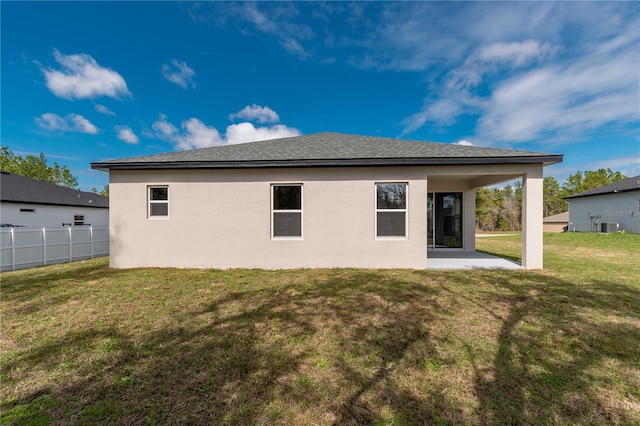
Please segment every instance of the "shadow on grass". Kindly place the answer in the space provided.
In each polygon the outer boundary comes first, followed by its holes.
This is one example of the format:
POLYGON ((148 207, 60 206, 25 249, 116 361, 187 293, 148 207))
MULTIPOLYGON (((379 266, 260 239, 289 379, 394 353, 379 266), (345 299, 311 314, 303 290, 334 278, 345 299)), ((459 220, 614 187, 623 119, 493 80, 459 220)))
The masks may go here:
MULTIPOLYGON (((87 324, 81 332, 68 333, 58 340, 40 339, 34 346, 9 357, 3 365, 5 383, 11 383, 24 367, 46 375, 60 370, 60 363, 69 362, 75 380, 67 384, 46 378, 42 387, 21 398, 5 400, 2 408, 4 423, 28 424, 46 419, 61 423, 84 423, 235 424, 283 422, 288 423, 361 424, 379 421, 392 421, 404 424, 421 424, 440 418, 440 413, 461 411, 447 402, 442 389, 432 389, 431 394, 419 395, 402 385, 397 369, 408 359, 419 368, 425 356, 437 363, 438 355, 430 340, 428 329, 436 290, 423 284, 377 272, 336 270, 311 273, 312 280, 252 287, 246 284, 242 290, 226 290, 191 309, 168 314, 162 327, 144 332, 134 337, 113 325, 87 324)), ((95 272, 79 269, 75 279, 90 279, 95 272)), ((248 273, 269 276, 278 272, 248 273)))
POLYGON ((518 264, 522 264, 522 259, 521 255, 511 255, 507 253, 499 253, 499 254, 494 251, 489 250, 477 249, 476 248, 476 252, 490 255, 495 256, 509 260, 518 264))
MULTIPOLYGON (((467 272, 327 270, 282 272, 248 271, 245 284, 228 286, 223 281, 240 272, 198 271, 205 281, 215 275, 214 290, 200 288, 204 299, 161 314, 141 330, 124 330, 116 324, 89 323, 79 332, 68 332, 58 339, 40 339, 32 346, 3 359, 3 385, 17 386, 22 369, 48 374, 40 387, 18 398, 2 401, 3 424, 65 423, 84 424, 106 423, 199 424, 376 424, 532 424, 544 419, 559 423, 633 423, 634 418, 609 405, 594 385, 610 379, 600 366, 609 361, 630 369, 638 368, 640 332, 636 324, 606 319, 607 314, 638 319, 640 294, 635 288, 597 280, 580 286, 540 274, 508 271, 479 271, 467 272), (472 310, 481 311, 473 318, 493 324, 496 340, 489 336, 455 335, 456 341, 447 343, 441 334, 467 320, 472 310), (472 393, 450 397, 455 378, 446 377, 447 369, 463 365, 469 359, 472 393), (448 344, 467 353, 453 358, 442 349, 448 344), (488 360, 478 355, 480 346, 493 347, 488 360), (590 318, 585 312, 601 313, 602 318, 590 318), (72 371, 59 373, 65 362, 72 371), (74 380, 59 380, 67 374, 74 380)), ((75 274, 77 280, 93 280, 97 271, 80 269, 75 274)), ((41 275, 41 292, 47 292, 47 280, 56 276, 41 275)), ((194 291, 176 275, 175 285, 194 291)), ((10 296, 22 300, 25 294, 18 292, 10 296)))
POLYGON ((472 286, 487 282, 503 292, 491 291, 472 297, 460 293, 455 284, 443 285, 442 289, 485 310, 500 322, 496 353, 492 365, 484 365, 474 359, 474 349, 467 345, 466 349, 474 367, 475 393, 478 399, 477 420, 488 424, 531 424, 547 422, 565 424, 635 424, 640 419, 640 381, 637 376, 640 371, 640 326, 640 292, 635 288, 601 280, 594 280, 580 286, 539 274, 522 272, 516 280, 513 274, 483 272, 474 277, 467 277, 467 285, 472 286), (508 306, 505 316, 495 312, 491 306, 508 306), (617 392, 604 390, 612 383, 618 388, 617 392), (621 394, 631 398, 625 402, 620 399, 621 394), (624 377, 624 370, 632 373, 624 377))

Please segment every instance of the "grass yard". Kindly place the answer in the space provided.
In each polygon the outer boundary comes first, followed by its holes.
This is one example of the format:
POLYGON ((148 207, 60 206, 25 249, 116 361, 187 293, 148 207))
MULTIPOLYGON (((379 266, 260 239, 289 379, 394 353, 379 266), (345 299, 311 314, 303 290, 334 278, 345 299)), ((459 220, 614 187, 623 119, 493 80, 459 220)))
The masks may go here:
MULTIPOLYGON (((112 270, 106 258, 1 274, 1 424, 24 424, 337 424, 640 424, 640 235, 545 234, 545 271, 292 270, 288 271, 139 269, 112 270)), ((520 256, 520 236, 478 238, 479 249, 515 258, 520 256)))

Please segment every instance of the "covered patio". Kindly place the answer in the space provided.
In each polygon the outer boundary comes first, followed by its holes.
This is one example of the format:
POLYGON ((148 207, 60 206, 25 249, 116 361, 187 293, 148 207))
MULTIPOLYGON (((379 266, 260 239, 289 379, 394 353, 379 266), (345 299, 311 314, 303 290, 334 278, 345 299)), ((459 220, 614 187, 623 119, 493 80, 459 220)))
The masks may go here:
POLYGON ((543 168, 546 163, 534 164, 517 164, 461 165, 454 169, 441 166, 430 167, 427 172, 428 202, 427 225, 427 269, 542 269, 543 265, 542 228, 543 168), (522 178, 522 241, 521 264, 484 253, 476 252, 475 236, 475 197, 477 188, 522 178))
POLYGON ((428 258, 427 269, 442 270, 459 270, 484 269, 521 270, 525 268, 519 263, 503 258, 480 252, 474 251, 440 250, 428 250, 428 258))

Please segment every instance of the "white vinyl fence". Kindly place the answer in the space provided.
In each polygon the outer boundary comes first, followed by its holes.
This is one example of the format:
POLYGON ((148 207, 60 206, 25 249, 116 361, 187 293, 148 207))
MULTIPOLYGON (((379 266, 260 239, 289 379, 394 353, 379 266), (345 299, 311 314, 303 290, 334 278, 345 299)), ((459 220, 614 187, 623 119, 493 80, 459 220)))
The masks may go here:
POLYGON ((65 227, 63 228, 8 228, 0 229, 0 271, 5 271, 28 268, 45 265, 68 262, 109 255, 109 228, 85 227, 65 227))

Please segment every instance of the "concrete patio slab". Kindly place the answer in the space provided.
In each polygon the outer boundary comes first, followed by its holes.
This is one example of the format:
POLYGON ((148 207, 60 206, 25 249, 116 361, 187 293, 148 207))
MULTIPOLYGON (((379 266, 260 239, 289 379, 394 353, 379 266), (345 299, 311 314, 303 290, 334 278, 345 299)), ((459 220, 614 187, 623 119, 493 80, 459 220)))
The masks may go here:
POLYGON ((513 261, 484 253, 478 252, 439 250, 428 250, 427 259, 427 269, 446 269, 450 270, 481 269, 499 269, 520 270, 524 269, 522 265, 513 261))

